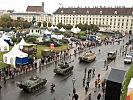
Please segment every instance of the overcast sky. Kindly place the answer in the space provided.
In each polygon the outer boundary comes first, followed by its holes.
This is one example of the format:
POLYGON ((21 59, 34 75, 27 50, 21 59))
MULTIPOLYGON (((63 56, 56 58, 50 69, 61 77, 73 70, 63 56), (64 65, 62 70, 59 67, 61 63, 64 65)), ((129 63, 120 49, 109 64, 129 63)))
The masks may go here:
POLYGON ((44 8, 45 12, 49 12, 51 13, 55 11, 61 6, 67 7, 70 6, 68 7, 76 6, 74 7, 81 6, 83 7, 88 6, 92 7, 95 6, 121 6, 132 7, 133 5, 133 0, 0 0, 0 10, 7 9, 5 10, 10 10, 14 9, 16 11, 26 11, 26 9, 28 5, 33 6, 40 6, 42 1, 43 2, 45 3, 45 7, 44 8), (59 5, 59 3, 62 4, 64 5, 59 5))

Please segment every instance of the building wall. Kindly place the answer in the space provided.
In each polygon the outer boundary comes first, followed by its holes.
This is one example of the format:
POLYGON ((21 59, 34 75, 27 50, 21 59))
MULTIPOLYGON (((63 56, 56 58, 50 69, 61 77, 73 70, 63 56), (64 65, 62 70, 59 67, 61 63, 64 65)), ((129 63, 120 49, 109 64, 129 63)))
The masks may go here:
POLYGON ((99 15, 101 14, 97 15, 86 15, 70 14, 54 14, 53 17, 53 24, 55 24, 55 25, 59 23, 66 24, 64 25, 68 24, 75 25, 80 23, 85 24, 85 23, 89 24, 93 24, 105 26, 107 27, 103 27, 107 30, 116 31, 123 32, 127 32, 127 33, 131 30, 133 34, 133 15, 99 15))
POLYGON ((22 14, 17 13, 13 13, 9 15, 13 18, 11 19, 17 20, 18 17, 20 17, 24 19, 25 21, 28 20, 26 21, 31 22, 33 18, 34 17, 35 17, 37 22, 41 22, 44 21, 44 14, 36 14, 32 13, 34 14, 28 13, 30 14, 26 13, 20 13, 22 14))

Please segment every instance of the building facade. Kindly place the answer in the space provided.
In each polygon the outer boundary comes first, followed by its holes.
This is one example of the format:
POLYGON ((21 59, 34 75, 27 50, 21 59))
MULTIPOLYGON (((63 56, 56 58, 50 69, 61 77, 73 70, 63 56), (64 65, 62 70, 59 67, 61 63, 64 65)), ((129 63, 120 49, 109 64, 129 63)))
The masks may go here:
POLYGON ((104 27, 105 30, 112 31, 116 31, 128 33, 133 33, 133 8, 117 7, 119 8, 105 8, 107 7, 101 8, 103 7, 97 8, 99 7, 91 8, 81 8, 77 7, 79 8, 60 8, 56 10, 53 14, 53 24, 57 25, 58 23, 67 24, 75 25, 80 23, 85 24, 87 23, 88 25, 91 24, 99 25, 101 28, 101 26, 104 27))
POLYGON ((15 20, 18 20, 16 19, 21 18, 25 21, 31 22, 34 16, 36 20, 36 22, 43 22, 44 20, 44 13, 30 12, 12 12, 14 13, 10 13, 11 18, 15 20))

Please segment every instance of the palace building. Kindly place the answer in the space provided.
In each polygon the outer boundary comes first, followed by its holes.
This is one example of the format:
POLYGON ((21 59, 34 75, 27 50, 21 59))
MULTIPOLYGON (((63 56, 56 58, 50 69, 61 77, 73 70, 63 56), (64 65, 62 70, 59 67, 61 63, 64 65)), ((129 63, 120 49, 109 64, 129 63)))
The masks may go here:
POLYGON ((61 23, 66 25, 67 24, 75 25, 80 23, 85 24, 87 23, 88 25, 93 24, 98 25, 105 28, 105 30, 112 31, 116 31, 128 33, 133 33, 133 8, 127 8, 123 6, 124 7, 114 7, 116 8, 108 7, 95 7, 91 8, 87 7, 83 8, 78 7, 76 8, 71 7, 65 8, 58 8, 53 14, 53 24, 57 25, 55 24, 61 23))

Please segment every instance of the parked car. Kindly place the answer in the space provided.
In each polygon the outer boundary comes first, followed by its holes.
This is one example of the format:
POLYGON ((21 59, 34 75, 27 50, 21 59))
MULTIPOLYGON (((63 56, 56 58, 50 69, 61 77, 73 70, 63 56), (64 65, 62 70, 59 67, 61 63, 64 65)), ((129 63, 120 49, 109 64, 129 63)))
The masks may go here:
POLYGON ((130 63, 128 64, 132 63, 132 56, 126 55, 126 57, 124 59, 124 63, 126 64, 130 63))

